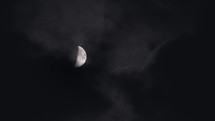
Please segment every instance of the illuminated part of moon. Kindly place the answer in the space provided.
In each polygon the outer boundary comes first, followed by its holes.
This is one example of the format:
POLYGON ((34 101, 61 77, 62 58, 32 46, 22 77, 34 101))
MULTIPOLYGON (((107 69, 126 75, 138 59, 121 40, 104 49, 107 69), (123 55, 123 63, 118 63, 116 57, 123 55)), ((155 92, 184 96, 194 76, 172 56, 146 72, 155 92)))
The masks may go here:
POLYGON ((87 55, 85 50, 80 46, 78 46, 78 50, 76 58, 75 67, 80 67, 85 64, 85 63, 87 59, 87 55))

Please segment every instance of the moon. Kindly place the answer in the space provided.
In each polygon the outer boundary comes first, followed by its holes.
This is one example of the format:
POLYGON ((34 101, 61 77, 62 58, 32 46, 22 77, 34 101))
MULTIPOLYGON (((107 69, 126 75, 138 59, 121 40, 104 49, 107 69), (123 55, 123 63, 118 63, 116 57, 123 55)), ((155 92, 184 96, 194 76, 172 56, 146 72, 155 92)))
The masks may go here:
POLYGON ((87 59, 87 55, 85 50, 80 46, 78 46, 78 50, 76 58, 75 67, 80 67, 85 64, 85 63, 87 59))

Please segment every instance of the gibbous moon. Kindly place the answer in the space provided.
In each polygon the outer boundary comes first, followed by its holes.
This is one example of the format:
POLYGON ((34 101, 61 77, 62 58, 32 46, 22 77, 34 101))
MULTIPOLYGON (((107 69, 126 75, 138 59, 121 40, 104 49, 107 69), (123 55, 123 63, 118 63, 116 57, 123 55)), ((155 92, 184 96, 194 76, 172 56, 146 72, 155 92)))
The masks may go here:
POLYGON ((78 50, 76 58, 75 67, 80 67, 85 64, 85 63, 87 59, 87 55, 85 50, 80 46, 78 46, 78 50))

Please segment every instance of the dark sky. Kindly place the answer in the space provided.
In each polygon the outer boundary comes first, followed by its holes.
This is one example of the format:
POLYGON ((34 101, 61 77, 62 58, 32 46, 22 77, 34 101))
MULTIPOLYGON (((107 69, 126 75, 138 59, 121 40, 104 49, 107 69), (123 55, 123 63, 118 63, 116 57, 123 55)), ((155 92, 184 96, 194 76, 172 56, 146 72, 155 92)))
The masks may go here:
POLYGON ((204 8, 208 1, 176 0, 63 0, 20 0, 18 1, 7 1, 2 7, 4 10, 2 15, 3 21, 1 24, 2 41, 1 45, 2 71, 3 98, 7 120, 40 121, 191 121, 206 120, 209 116, 210 112, 207 107, 211 104, 209 100, 212 95, 210 86, 209 71, 207 68, 210 64, 209 59, 209 37, 206 33, 208 23, 206 17, 207 13, 204 8), (81 46, 86 50, 88 57, 87 62, 80 68, 74 68, 77 46, 81 46))

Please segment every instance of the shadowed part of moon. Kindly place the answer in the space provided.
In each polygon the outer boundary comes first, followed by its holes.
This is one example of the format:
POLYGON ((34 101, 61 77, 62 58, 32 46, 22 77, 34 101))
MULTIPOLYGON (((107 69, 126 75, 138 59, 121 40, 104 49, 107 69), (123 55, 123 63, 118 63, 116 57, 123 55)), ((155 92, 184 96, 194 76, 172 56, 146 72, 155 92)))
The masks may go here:
POLYGON ((76 59, 75 67, 80 67, 85 64, 85 63, 87 59, 87 55, 85 50, 80 46, 78 46, 78 50, 77 54, 76 59))

